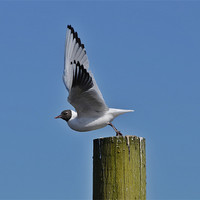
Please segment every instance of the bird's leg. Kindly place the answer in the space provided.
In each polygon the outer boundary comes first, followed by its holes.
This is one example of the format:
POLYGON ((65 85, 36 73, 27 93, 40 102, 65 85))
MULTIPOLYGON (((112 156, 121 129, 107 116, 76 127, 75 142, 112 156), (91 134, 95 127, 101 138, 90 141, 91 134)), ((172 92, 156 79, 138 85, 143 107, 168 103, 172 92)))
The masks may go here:
POLYGON ((122 133, 116 129, 114 125, 110 122, 108 122, 108 126, 109 125, 113 128, 116 133, 116 136, 122 136, 122 133))

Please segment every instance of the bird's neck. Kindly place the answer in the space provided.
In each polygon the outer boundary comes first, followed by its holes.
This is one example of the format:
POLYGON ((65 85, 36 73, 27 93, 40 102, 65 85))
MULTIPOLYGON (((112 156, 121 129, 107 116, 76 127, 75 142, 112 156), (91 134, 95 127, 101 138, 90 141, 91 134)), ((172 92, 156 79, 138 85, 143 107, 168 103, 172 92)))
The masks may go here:
POLYGON ((77 112, 72 110, 71 109, 72 115, 70 119, 71 120, 75 119, 77 116, 77 112))

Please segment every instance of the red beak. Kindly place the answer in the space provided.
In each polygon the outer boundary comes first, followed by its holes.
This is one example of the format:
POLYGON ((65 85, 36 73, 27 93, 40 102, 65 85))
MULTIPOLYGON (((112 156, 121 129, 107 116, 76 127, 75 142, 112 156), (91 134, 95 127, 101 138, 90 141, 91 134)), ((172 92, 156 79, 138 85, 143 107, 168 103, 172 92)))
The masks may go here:
POLYGON ((56 115, 55 119, 60 118, 61 118, 61 115, 57 116, 56 115))

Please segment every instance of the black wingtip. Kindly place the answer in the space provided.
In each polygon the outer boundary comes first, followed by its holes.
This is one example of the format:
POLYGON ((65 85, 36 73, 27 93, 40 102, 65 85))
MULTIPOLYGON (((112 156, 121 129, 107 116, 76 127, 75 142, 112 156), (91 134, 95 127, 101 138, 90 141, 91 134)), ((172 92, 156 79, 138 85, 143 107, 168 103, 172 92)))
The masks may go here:
MULTIPOLYGON (((74 31, 74 29, 71 25, 67 25, 67 28, 72 31, 71 32, 73 35, 73 40, 75 38, 77 43, 78 43, 81 48, 84 49, 85 48, 84 44, 81 43, 81 39, 78 37, 78 33, 74 31)), ((85 50, 85 52, 86 52, 86 51, 85 50)))
POLYGON ((74 28, 70 25, 67 25, 67 28, 71 30, 74 28))

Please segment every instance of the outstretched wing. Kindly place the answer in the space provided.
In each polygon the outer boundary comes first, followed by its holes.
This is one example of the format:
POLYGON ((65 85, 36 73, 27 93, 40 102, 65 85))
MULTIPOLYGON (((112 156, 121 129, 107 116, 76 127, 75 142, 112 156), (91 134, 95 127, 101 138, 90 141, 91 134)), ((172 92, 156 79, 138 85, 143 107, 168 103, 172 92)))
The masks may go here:
POLYGON ((88 71, 89 63, 85 49, 78 35, 69 24, 68 28, 66 40, 65 57, 65 64, 63 78, 66 87, 69 92, 68 100, 70 104, 74 106, 77 112, 79 117, 86 116, 96 116, 100 115, 108 109, 101 93, 91 72, 88 71))

